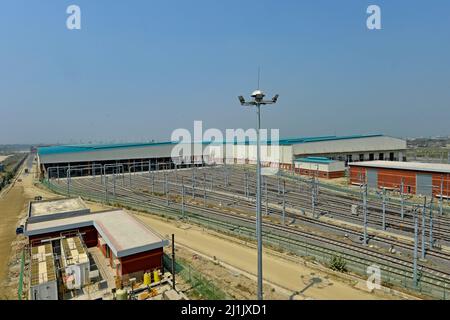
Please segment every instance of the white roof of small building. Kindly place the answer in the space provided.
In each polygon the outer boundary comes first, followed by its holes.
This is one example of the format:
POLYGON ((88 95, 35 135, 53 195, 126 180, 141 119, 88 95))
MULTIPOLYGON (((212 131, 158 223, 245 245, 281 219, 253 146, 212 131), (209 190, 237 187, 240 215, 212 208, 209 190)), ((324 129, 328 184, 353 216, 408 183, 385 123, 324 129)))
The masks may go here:
POLYGON ((30 202, 29 217, 38 217, 53 215, 72 213, 77 213, 81 212, 85 213, 89 212, 89 209, 81 198, 65 198, 67 199, 52 200, 38 201, 34 201, 30 202))
POLYGON ((348 164, 351 166, 357 166, 377 168, 396 169, 405 170, 420 171, 427 172, 450 173, 450 164, 423 163, 417 162, 410 162, 390 161, 386 161, 376 160, 374 161, 352 162, 348 164))
POLYGON ((43 221, 28 223, 23 234, 30 236, 76 229, 89 226, 94 226, 100 235, 110 248, 116 257, 122 257, 167 246, 169 242, 156 232, 123 210, 115 210, 111 211, 107 211, 74 216, 43 221))

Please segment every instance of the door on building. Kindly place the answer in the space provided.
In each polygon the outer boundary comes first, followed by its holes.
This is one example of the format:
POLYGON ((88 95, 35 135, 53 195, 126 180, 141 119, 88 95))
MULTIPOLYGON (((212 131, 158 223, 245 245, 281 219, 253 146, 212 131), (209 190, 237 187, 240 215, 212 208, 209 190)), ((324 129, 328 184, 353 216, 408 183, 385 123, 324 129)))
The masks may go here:
POLYGON ((367 184, 369 188, 377 188, 378 186, 378 174, 377 169, 367 169, 366 173, 367 179, 367 184))
POLYGON ((390 161, 394 161, 394 154, 395 153, 391 152, 389 154, 389 159, 390 161))
POLYGON ((416 194, 426 196, 431 196, 432 194, 432 175, 430 174, 419 174, 419 172, 416 176, 416 194))

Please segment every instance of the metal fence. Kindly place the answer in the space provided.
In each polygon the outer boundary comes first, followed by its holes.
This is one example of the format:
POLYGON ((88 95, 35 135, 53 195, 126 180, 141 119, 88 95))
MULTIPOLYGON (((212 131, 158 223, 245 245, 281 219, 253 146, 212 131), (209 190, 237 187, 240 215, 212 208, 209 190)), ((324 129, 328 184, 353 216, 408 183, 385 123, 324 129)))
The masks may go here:
MULTIPOLYGON (((190 285, 196 296, 203 299, 212 300, 225 300, 230 299, 225 292, 216 286, 212 281, 208 279, 204 276, 198 271, 191 267, 192 266, 182 259, 178 258, 175 263, 175 268, 176 276, 180 276, 184 281, 190 285)), ((164 255, 163 258, 164 267, 170 271, 172 267, 172 259, 168 255, 164 255)))

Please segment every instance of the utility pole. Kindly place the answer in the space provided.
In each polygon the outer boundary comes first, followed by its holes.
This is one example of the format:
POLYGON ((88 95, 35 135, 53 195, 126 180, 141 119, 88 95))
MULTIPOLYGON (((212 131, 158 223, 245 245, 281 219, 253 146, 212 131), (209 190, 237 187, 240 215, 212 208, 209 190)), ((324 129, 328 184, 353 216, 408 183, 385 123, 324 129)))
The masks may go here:
POLYGON ((430 205, 429 222, 429 248, 430 250, 433 249, 434 246, 433 241, 434 243, 433 234, 433 202, 434 198, 432 196, 431 199, 430 205))
POLYGON ((283 191, 282 189, 283 195, 283 218, 282 220, 284 226, 285 224, 285 208, 286 210, 285 201, 285 180, 283 180, 283 191))
POLYGON ((172 234, 172 282, 173 290, 177 290, 175 288, 175 275, 176 271, 175 266, 175 236, 176 235, 172 234))
POLYGON ((383 186, 382 199, 382 229, 385 230, 386 230, 386 218, 385 213, 386 215, 386 190, 383 186))
POLYGON ((245 177, 245 195, 247 199, 249 196, 249 188, 248 173, 246 169, 244 173, 245 177))
POLYGON ((206 207, 206 172, 204 172, 203 175, 203 183, 204 199, 204 207, 206 207))
MULTIPOLYGON (((441 176, 440 194, 439 205, 439 213, 441 217, 443 214, 443 176, 441 176)), ((450 153, 449 151, 449 155, 450 157, 450 153)))
POLYGON ((178 169, 178 165, 175 161, 175 171, 174 169, 175 173, 175 181, 177 185, 178 183, 178 172, 177 174, 178 169))
POLYGON ((185 216, 185 212, 184 197, 185 192, 184 183, 184 178, 182 175, 182 215, 183 219, 185 216))
POLYGON ((195 174, 194 169, 195 171, 195 165, 192 169, 192 179, 191 177, 192 183, 192 198, 195 199, 195 174))
POLYGON ((425 230, 426 226, 425 224, 426 206, 426 198, 425 196, 422 212, 422 224, 421 237, 422 235, 421 244, 421 258, 424 259, 425 259, 426 242, 425 237, 425 230))
POLYGON ((261 110, 261 105, 274 104, 278 101, 278 95, 276 95, 270 100, 264 100, 265 94, 259 89, 252 93, 253 101, 247 103, 242 95, 238 97, 242 106, 255 106, 257 113, 257 128, 256 132, 257 138, 257 179, 256 183, 257 187, 256 202, 256 225, 257 247, 257 296, 258 300, 263 300, 263 278, 262 255, 262 227, 261 204, 261 176, 260 137, 261 115, 260 108, 261 110))
POLYGON ((280 195, 280 177, 278 173, 277 175, 277 185, 278 195, 280 195))
POLYGON ((116 198, 116 167, 113 172, 113 196, 115 200, 116 198))
POLYGON ((69 198, 70 196, 70 165, 69 163, 69 168, 66 173, 67 187, 67 192, 69 198))
POLYGON ((108 178, 105 174, 105 203, 108 203, 108 178))
POLYGON ((363 186, 363 213, 364 225, 363 230, 364 228, 363 239, 363 245, 367 245, 368 241, 367 228, 367 195, 368 187, 367 189, 367 184, 366 182, 363 186))
POLYGON ((155 178, 154 180, 155 171, 154 173, 153 171, 151 176, 152 186, 152 195, 154 195, 154 194, 155 178))
POLYGON ((311 180, 311 185, 312 183, 311 190, 312 208, 312 214, 315 219, 316 216, 316 211, 318 191, 317 185, 317 181, 315 173, 314 173, 311 180))
POLYGON ((266 175, 264 178, 265 192, 265 205, 266 203, 265 207, 266 215, 267 217, 269 213, 268 204, 268 195, 267 180, 268 180, 266 175))
POLYGON ((404 217, 404 199, 403 195, 404 189, 404 180, 402 177, 401 182, 400 192, 401 202, 401 218, 403 221, 404 217))
POLYGON ((417 209, 416 207, 413 211, 414 217, 414 245, 413 264, 413 283, 416 288, 418 284, 417 270, 418 250, 418 224, 417 209))
POLYGON ((224 189, 227 189, 228 184, 227 177, 227 168, 225 164, 223 168, 224 182, 224 189))
POLYGON ((169 206, 169 198, 168 181, 167 172, 164 172, 164 187, 166 199, 166 205, 169 206))

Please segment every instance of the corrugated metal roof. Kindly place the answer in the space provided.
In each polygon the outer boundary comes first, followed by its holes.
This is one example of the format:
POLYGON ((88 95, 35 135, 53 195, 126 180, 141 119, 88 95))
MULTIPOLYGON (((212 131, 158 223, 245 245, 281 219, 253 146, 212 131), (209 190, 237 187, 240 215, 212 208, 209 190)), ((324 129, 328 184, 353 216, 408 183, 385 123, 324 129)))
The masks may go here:
MULTIPOLYGON (((121 148, 142 147, 160 146, 161 145, 177 144, 179 142, 171 141, 165 142, 137 143, 106 144, 91 144, 69 145, 62 145, 46 147, 39 147, 37 152, 41 155, 84 152, 90 152, 102 150, 121 148)), ((366 135, 333 136, 304 137, 300 138, 292 138, 280 139, 278 143, 280 145, 289 145, 306 143, 317 142, 342 140, 355 139, 374 137, 380 137, 384 135, 380 134, 368 134, 366 135)), ((249 144, 255 144, 255 141, 249 141, 248 139, 245 141, 223 142, 219 141, 212 142, 204 141, 200 142, 203 144, 218 144, 229 143, 238 144, 242 143, 249 144)), ((265 141, 264 139, 263 143, 272 144, 271 140, 265 141)))
POLYGON ((313 163, 317 163, 328 164, 336 162, 337 161, 324 157, 307 157, 305 158, 300 158, 293 160, 296 162, 302 162, 313 163))
POLYGON ((376 168, 396 169, 405 170, 420 171, 425 172, 429 172, 450 173, 450 164, 425 163, 413 162, 388 161, 387 161, 375 160, 376 161, 353 162, 348 164, 351 166, 371 167, 376 168))

